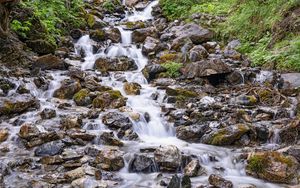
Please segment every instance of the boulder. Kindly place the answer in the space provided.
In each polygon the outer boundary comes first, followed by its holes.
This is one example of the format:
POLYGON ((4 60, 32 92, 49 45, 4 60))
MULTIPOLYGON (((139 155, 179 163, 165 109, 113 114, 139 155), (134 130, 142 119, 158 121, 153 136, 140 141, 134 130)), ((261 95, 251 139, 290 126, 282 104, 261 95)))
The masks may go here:
POLYGON ((126 82, 123 87, 124 87, 124 90, 127 95, 139 95, 140 93, 140 89, 141 91, 142 87, 140 84, 136 83, 130 83, 126 82))
POLYGON ((129 166, 129 172, 138 173, 150 173, 155 172, 159 169, 157 169, 155 163, 154 158, 149 156, 150 155, 144 154, 135 154, 133 159, 130 161, 129 166))
POLYGON ((197 62, 187 64, 184 68, 183 74, 189 79, 200 77, 207 77, 215 75, 227 74, 233 71, 231 69, 228 65, 224 63, 219 59, 211 59, 209 60, 205 60, 197 62))
POLYGON ((95 63, 95 68, 98 70, 102 72, 113 71, 130 71, 137 70, 138 67, 137 66, 134 60, 127 57, 108 58, 105 57, 101 57, 97 59, 95 63))
POLYGON ((295 146, 291 146, 287 151, 287 153, 297 159, 298 162, 300 162, 300 146, 298 145, 293 145, 295 146))
POLYGON ((44 119, 51 119, 55 117, 56 117, 56 110, 48 108, 45 108, 45 110, 44 108, 40 114, 41 118, 44 119))
POLYGON ((150 37, 148 36, 145 40, 144 44, 142 48, 142 50, 143 54, 147 55, 151 53, 155 53, 159 46, 160 42, 159 40, 152 37, 150 37))
POLYGON ((101 142, 105 145, 116 146, 120 146, 120 147, 124 145, 124 143, 117 138, 115 137, 113 132, 105 132, 101 134, 100 137, 101 142))
POLYGON ((129 118, 120 113, 116 112, 110 112, 106 114, 105 114, 102 119, 103 123, 111 129, 113 130, 117 130, 120 129, 125 130, 129 129, 133 126, 132 123, 129 118))
POLYGON ((95 163, 99 165, 101 168, 102 169, 108 171, 117 171, 123 168, 125 165, 123 157, 124 153, 116 148, 104 147, 106 148, 101 149, 95 160, 95 163))
POLYGON ((82 127, 82 118, 78 116, 74 115, 69 115, 62 117, 60 122, 62 127, 65 129, 80 128, 82 127))
POLYGON ((99 93, 95 99, 94 98, 92 103, 94 108, 106 109, 109 108, 119 108, 126 105, 127 98, 123 97, 121 93, 118 91, 114 90, 111 90, 107 91, 99 93))
POLYGON ((106 38, 105 34, 106 35, 104 30, 100 29, 96 29, 98 30, 94 30, 90 31, 90 38, 95 41, 98 42, 104 41, 106 38))
POLYGON ((148 81, 150 81, 154 79, 161 73, 166 71, 166 69, 162 66, 158 64, 149 64, 151 65, 147 65, 142 71, 143 74, 148 81))
POLYGON ((206 134, 201 138, 201 142, 205 144, 217 145, 222 146, 235 144, 233 143, 237 141, 248 132, 250 131, 250 129, 247 125, 241 124, 237 124, 235 125, 231 125, 227 127, 211 131, 210 133, 206 134))
POLYGON ((180 126, 176 128, 176 137, 183 140, 187 141, 196 142, 200 141, 201 138, 205 133, 208 130, 209 126, 207 125, 191 125, 189 126, 180 126))
POLYGON ((74 29, 70 31, 70 35, 73 39, 77 40, 80 39, 83 35, 83 31, 79 29, 74 29))
POLYGON ((186 165, 184 169, 184 174, 189 177, 194 177, 198 176, 199 171, 201 168, 200 164, 198 159, 194 159, 186 165))
POLYGON ((85 89, 81 89, 80 91, 76 93, 73 97, 73 99, 78 106, 87 106, 91 104, 92 102, 92 100, 90 96, 89 95, 90 91, 89 93, 89 90, 85 89))
POLYGON ((67 79, 63 81, 61 87, 55 91, 53 96, 60 99, 72 99, 74 95, 75 94, 79 91, 81 90, 81 85, 78 81, 69 79, 67 79))
POLYGON ((296 88, 300 87, 300 73, 288 73, 284 74, 281 74, 281 77, 285 80, 283 81, 287 83, 292 87, 296 88))
POLYGON ((54 54, 54 53, 56 49, 56 45, 49 42, 45 40, 39 39, 35 40, 31 40, 26 42, 27 46, 31 48, 32 50, 33 51, 39 54, 40 55, 50 54, 54 54))
POLYGON ((110 28, 106 30, 105 31, 106 39, 110 39, 113 43, 117 43, 121 42, 121 33, 119 29, 117 28, 110 28))
POLYGON ((217 188, 233 188, 233 184, 232 182, 225 179, 220 176, 215 174, 211 174, 209 177, 208 182, 209 180, 209 183, 217 188))
POLYGON ((42 56, 37 59, 33 65, 34 68, 40 68, 42 70, 65 70, 67 67, 63 60, 56 56, 51 54, 47 54, 47 55, 42 56))
POLYGON ((7 97, 0 97, 0 116, 3 115, 8 115, 19 114, 30 110, 39 108, 39 102, 36 98, 29 94, 21 94, 23 95, 18 94, 14 94, 14 95, 7 97))
POLYGON ((190 51, 189 54, 189 58, 191 62, 195 62, 200 61, 208 57, 208 55, 209 55, 207 51, 204 47, 200 45, 198 45, 194 46, 190 51))
POLYGON ((61 154, 65 145, 60 141, 55 141, 47 143, 46 143, 36 148, 34 152, 35 156, 41 157, 46 156, 52 156, 56 155, 61 154))
POLYGON ((299 164, 295 158, 291 156, 286 156, 280 153, 276 152, 259 152, 257 153, 253 153, 248 157, 246 169, 246 173, 249 175, 272 182, 277 183, 285 183, 287 184, 298 183, 297 170, 299 166, 299 164))
POLYGON ((9 133, 8 129, 0 128, 0 143, 6 141, 9 135, 9 133))
POLYGON ((168 146, 161 146, 155 150, 154 155, 154 157, 159 169, 162 171, 173 172, 175 172, 180 168, 181 164, 181 160, 182 158, 180 150, 175 146, 171 145, 166 145, 168 146))
POLYGON ((150 37, 157 38, 157 31, 155 27, 147 27, 149 28, 144 28, 138 29, 133 31, 132 36, 132 41, 135 43, 143 43, 147 37, 152 36, 150 37))

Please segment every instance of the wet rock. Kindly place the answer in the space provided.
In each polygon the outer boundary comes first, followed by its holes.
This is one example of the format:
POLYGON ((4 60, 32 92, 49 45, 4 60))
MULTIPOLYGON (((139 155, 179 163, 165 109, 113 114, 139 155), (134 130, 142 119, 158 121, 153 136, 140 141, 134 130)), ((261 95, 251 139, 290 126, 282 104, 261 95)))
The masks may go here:
POLYGON ((89 166, 85 167, 80 167, 73 170, 69 171, 64 174, 64 176, 66 179, 66 180, 70 182, 71 181, 85 176, 86 175, 94 175, 94 174, 96 170, 93 168, 89 166))
POLYGON ((138 29, 134 31, 133 30, 132 37, 132 41, 135 43, 143 43, 148 36, 150 36, 154 38, 157 38, 157 30, 153 27, 148 27, 150 28, 146 28, 138 29))
POLYGON ((139 1, 140 0, 126 0, 125 3, 126 6, 131 7, 135 6, 139 1))
POLYGON ((90 38, 95 41, 98 42, 104 41, 106 39, 105 35, 105 31, 101 29, 96 29, 98 30, 94 30, 90 31, 90 38))
POLYGON ((287 74, 282 74, 281 76, 284 80, 286 82, 291 86, 295 88, 300 87, 300 73, 285 73, 287 74))
POLYGON ((113 132, 105 132, 100 135, 100 139, 104 145, 118 146, 120 147, 124 145, 125 144, 118 139, 116 138, 115 137, 113 132))
POLYGON ((142 87, 140 84, 136 83, 132 82, 134 83, 127 83, 129 82, 125 83, 123 87, 124 87, 124 90, 127 95, 139 95, 140 93, 140 89, 141 91, 142 87))
POLYGON ((18 87, 16 92, 20 94, 30 94, 30 92, 26 87, 24 84, 20 84, 22 85, 18 85, 20 86, 18 87))
POLYGON ((177 82, 173 79, 169 78, 159 78, 154 81, 155 86, 168 86, 173 85, 177 82))
POLYGON ((259 153, 254 153, 250 155, 247 161, 246 172, 249 175, 272 182, 277 183, 285 183, 289 184, 294 183, 298 183, 297 176, 297 169, 299 166, 299 164, 294 157, 290 156, 284 156, 283 154, 276 152, 261 152, 259 153))
POLYGON ((67 79, 62 82, 62 86, 58 89, 55 91, 53 96, 60 99, 72 99, 72 98, 81 88, 81 84, 78 82, 74 80, 67 79))
POLYGON ((193 42, 188 38, 183 37, 179 37, 173 40, 171 45, 171 49, 176 51, 178 52, 180 51, 185 54, 188 55, 189 50, 191 50, 193 46, 193 42))
POLYGON ((19 132, 19 136, 24 139, 28 140, 34 137, 35 137, 39 136, 40 132, 40 131, 36 126, 29 124, 23 124, 20 128, 19 132))
POLYGON ((241 184, 243 185, 239 185, 238 188, 258 188, 254 185, 250 184, 241 184))
POLYGON ((0 128, 0 143, 6 141, 9 135, 9 133, 8 129, 0 128))
POLYGON ((65 129, 80 128, 82 127, 82 121, 81 117, 74 115, 69 115, 62 117, 60 122, 62 127, 65 129))
POLYGON ((110 112, 106 114, 105 114, 102 119, 103 123, 111 129, 116 130, 120 129, 125 130, 129 129, 133 126, 129 118, 120 113, 114 112, 110 112))
POLYGON ((10 115, 22 113, 28 111, 32 109, 35 109, 39 107, 39 102, 36 98, 29 94, 21 94, 23 95, 17 94, 15 94, 9 97, 0 97, 0 116, 3 115, 10 115))
POLYGON ((54 165, 63 163, 64 161, 62 157, 63 156, 57 155, 53 156, 46 156, 42 157, 40 162, 43 164, 48 165, 54 165))
POLYGON ((201 139, 201 142, 207 144, 223 146, 226 145, 231 145, 236 141, 237 141, 251 129, 246 125, 242 124, 238 124, 236 125, 231 125, 227 127, 215 130, 209 133, 204 135, 201 139))
POLYGON ((109 90, 111 91, 102 92, 94 99, 92 103, 94 108, 99 108, 103 109, 110 108, 118 108, 122 107, 126 105, 127 98, 123 97, 121 93, 119 91, 113 90, 109 90))
POLYGON ((190 178, 187 176, 183 176, 182 178, 178 177, 175 173, 175 175, 173 175, 167 187, 168 188, 190 188, 192 187, 190 178))
POLYGON ((81 89, 80 91, 76 93, 73 97, 73 99, 78 106, 87 106, 91 104, 92 103, 92 99, 90 98, 89 93, 90 93, 89 90, 85 89, 81 89))
POLYGON ((171 33, 174 33, 176 37, 186 38, 190 38, 193 43, 196 44, 200 44, 204 42, 208 41, 212 39, 214 34, 210 31, 199 26, 199 25, 191 23, 192 24, 188 24, 181 26, 175 26, 171 28, 171 33))
POLYGON ((135 141, 139 140, 139 138, 138 134, 131 129, 124 130, 120 129, 117 134, 118 138, 125 140, 132 140, 130 141, 134 140, 135 141))
POLYGON ((157 171, 154 160, 154 157, 151 157, 146 154, 135 154, 133 159, 130 161, 129 166, 129 172, 140 173, 150 173, 155 172, 157 171))
POLYGON ((52 156, 56 155, 61 154, 65 145, 60 141, 52 141, 54 142, 50 142, 37 147, 34 152, 35 156, 41 157, 44 156, 52 156))
POLYGON ((162 66, 158 64, 153 64, 151 65, 147 65, 142 71, 142 72, 146 79, 150 81, 151 80, 155 79, 157 76, 159 74, 166 71, 166 69, 162 66))
POLYGON ((152 37, 147 37, 145 40, 144 44, 142 48, 142 50, 143 54, 148 55, 151 53, 157 52, 156 51, 158 48, 158 46, 160 42, 159 40, 152 37))
POLYGON ((207 125, 191 125, 189 126, 180 126, 176 128, 176 137, 183 140, 187 141, 196 142, 200 141, 201 138, 205 133, 208 130, 209 126, 207 125))
POLYGON ((105 30, 105 34, 107 39, 110 39, 113 43, 117 43, 121 42, 121 33, 119 29, 117 28, 110 28, 107 30, 105 30))
POLYGON ((185 175, 190 177, 194 177, 198 176, 199 171, 201 167, 198 159, 193 159, 192 161, 188 163, 184 169, 184 173, 185 175))
POLYGON ((88 133, 86 130, 76 129, 70 129, 72 130, 67 130, 67 132, 66 132, 69 137, 78 140, 76 139, 80 139, 86 141, 93 141, 96 136, 96 135, 88 133))
POLYGON ((189 79, 200 77, 207 77, 211 76, 216 75, 226 74, 231 72, 231 68, 220 60, 221 59, 212 59, 208 60, 205 60, 198 62, 187 64, 184 69, 183 74, 189 79))
POLYGON ((54 54, 56 47, 54 44, 52 44, 49 42, 45 40, 39 39, 35 40, 31 40, 26 42, 27 46, 33 50, 31 51, 33 51, 41 55, 50 54, 54 54))
POLYGON ((295 144, 297 141, 299 137, 300 129, 300 123, 297 119, 296 121, 293 121, 279 130, 278 134, 280 139, 280 143, 287 144, 295 144))
POLYGON ((287 153, 297 159, 298 162, 300 162, 300 146, 298 145, 293 145, 295 146, 291 146, 287 151, 287 153))
POLYGON ((137 69, 138 68, 133 59, 131 59, 127 57, 109 58, 105 58, 101 57, 97 59, 95 63, 95 68, 100 71, 102 72, 113 71, 132 71, 137 69))
POLYGON ((125 165, 123 157, 123 152, 117 149, 118 148, 114 148, 104 147, 97 156, 95 162, 97 165, 98 163, 101 168, 101 169, 109 171, 117 171, 123 168, 125 165))
POLYGON ((251 95, 252 96, 248 95, 242 95, 235 98, 233 98, 229 101, 233 104, 241 105, 250 106, 257 104, 258 100, 255 96, 251 95))
POLYGON ((40 68, 42 70, 65 70, 67 67, 63 60, 56 56, 51 54, 47 54, 49 55, 45 55, 38 58, 33 65, 34 68, 40 68))
POLYGON ((170 145, 166 146, 161 146, 155 150, 154 154, 155 160, 158 165, 159 169, 162 171, 168 171, 172 172, 177 171, 181 164, 181 158, 182 158, 181 154, 179 150, 176 146, 170 145))
POLYGON ((99 83, 101 80, 94 76, 90 75, 88 77, 87 75, 84 79, 84 86, 88 89, 92 91, 104 91, 111 90, 113 89, 108 87, 106 88, 105 89, 103 85, 102 87, 99 83))
POLYGON ((190 51, 189 58, 191 62, 195 62, 200 61, 208 57, 208 53, 206 49, 202 46, 200 45, 196 45, 198 46, 194 46, 190 51))
POLYGON ((87 187, 87 184, 89 188, 108 188, 108 184, 105 182, 95 180, 91 178, 83 177, 78 179, 77 179, 73 181, 72 180, 71 186, 74 187, 79 188, 83 188, 87 187))
POLYGON ((16 86, 16 85, 7 79, 3 78, 0 78, 0 89, 6 94, 11 90, 15 88, 16 86))
POLYGON ((237 71, 235 71, 226 76, 226 80, 232 85, 244 84, 242 83, 246 82, 244 80, 244 78, 241 72, 237 71))
POLYGON ((41 118, 44 119, 51 119, 55 117, 56 117, 56 110, 48 108, 47 108, 43 109, 43 110, 40 114, 41 118))
POLYGON ((74 29, 70 31, 70 35, 72 38, 76 40, 82 37, 83 33, 82 30, 78 29, 74 29))
POLYGON ((209 179, 208 179, 210 184, 218 188, 233 188, 233 184, 232 182, 225 179, 220 176, 215 174, 211 174, 209 177, 209 179))

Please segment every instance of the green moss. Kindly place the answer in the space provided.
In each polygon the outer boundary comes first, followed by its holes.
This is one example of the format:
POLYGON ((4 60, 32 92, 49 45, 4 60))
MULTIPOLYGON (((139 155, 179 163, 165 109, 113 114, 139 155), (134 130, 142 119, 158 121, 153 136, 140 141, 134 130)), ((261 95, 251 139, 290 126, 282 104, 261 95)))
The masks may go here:
POLYGON ((250 103, 252 105, 256 104, 258 102, 256 97, 254 96, 247 96, 247 99, 250 103))
POLYGON ((87 97, 89 93, 90 92, 86 89, 83 89, 81 90, 74 95, 73 98, 74 100, 78 100, 78 101, 83 99, 87 97))
POLYGON ((120 91, 115 90, 111 90, 106 92, 109 93, 112 99, 118 99, 123 97, 120 91))
POLYGON ((181 96, 185 98, 189 98, 196 97, 199 95, 196 92, 180 88, 173 89, 171 88, 167 88, 167 90, 166 91, 169 96, 181 96))
POLYGON ((169 62, 173 62, 177 60, 178 58, 177 54, 175 53, 168 53, 170 54, 165 54, 160 57, 161 64, 162 63, 169 62))
POLYGON ((94 15, 90 14, 87 14, 86 16, 86 20, 89 27, 92 28, 95 24, 96 21, 94 15))
POLYGON ((210 144, 215 145, 222 145, 222 144, 225 140, 227 135, 229 134, 228 130, 224 129, 219 130, 216 134, 214 134, 211 140, 210 144))
POLYGON ((287 157, 277 152, 271 152, 270 154, 273 159, 278 162, 286 164, 288 167, 292 167, 294 163, 294 161, 289 157, 287 157))
POLYGON ((92 104, 94 108, 99 108, 104 109, 105 107, 105 100, 100 96, 96 97, 93 101, 92 104))
POLYGON ((137 21, 139 22, 126 22, 126 24, 125 24, 128 29, 141 28, 145 28, 145 23, 141 21, 137 21))
POLYGON ((265 155, 254 155, 250 157, 248 161, 247 169, 248 169, 253 172, 258 173, 263 173, 264 171, 268 166, 269 160, 268 162, 268 157, 265 155))
POLYGON ((180 70, 182 67, 183 66, 182 63, 170 62, 168 62, 161 65, 167 70, 166 73, 167 73, 169 77, 175 78, 180 76, 180 70))

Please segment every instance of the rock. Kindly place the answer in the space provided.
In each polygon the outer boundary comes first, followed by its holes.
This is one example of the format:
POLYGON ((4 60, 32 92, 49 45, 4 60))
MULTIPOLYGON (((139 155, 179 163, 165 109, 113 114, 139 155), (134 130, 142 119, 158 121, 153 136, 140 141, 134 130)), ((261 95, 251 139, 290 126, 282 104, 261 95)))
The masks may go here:
POLYGON ((52 156, 56 155, 61 154, 65 145, 60 141, 52 141, 54 142, 50 142, 42 145, 36 148, 34 152, 35 156, 41 157, 46 156, 52 156))
POLYGON ((49 42, 45 40, 39 39, 35 40, 31 40, 26 42, 27 46, 31 48, 32 50, 33 51, 39 54, 40 55, 50 54, 54 54, 56 47, 54 44, 52 44, 49 42))
POLYGON ((251 95, 252 96, 246 95, 242 95, 234 98, 231 98, 230 102, 233 104, 242 105, 249 106, 256 105, 258 101, 258 100, 255 96, 251 95))
POLYGON ((129 166, 129 172, 138 173, 150 173, 155 172, 159 169, 157 169, 154 161, 154 158, 149 156, 146 154, 135 154, 133 159, 130 161, 129 166))
POLYGON ((120 129, 125 130, 129 129, 133 126, 129 118, 125 116, 122 114, 115 112, 110 112, 106 114, 105 114, 102 119, 103 123, 111 129, 116 130, 120 129))
POLYGON ((230 41, 227 45, 225 49, 228 50, 233 50, 238 48, 241 44, 242 43, 238 40, 232 40, 234 41, 230 41))
POLYGON ((97 59, 95 63, 95 68, 102 72, 113 71, 132 71, 137 69, 138 68, 133 59, 131 59, 127 57, 108 58, 107 58, 101 57, 97 59))
POLYGON ((284 183, 288 184, 295 183, 299 183, 297 179, 297 170, 299 166, 299 164, 295 158, 291 156, 284 156, 283 154, 276 152, 261 152, 259 153, 254 153, 249 156, 247 161, 246 172, 249 175, 272 182, 277 183, 284 183))
POLYGON ((193 42, 188 38, 183 37, 179 37, 173 40, 171 45, 171 49, 176 51, 178 52, 180 51, 185 54, 188 54, 189 50, 191 50, 193 46, 193 42))
POLYGON ((202 135, 201 142, 206 144, 217 145, 221 146, 230 145, 234 144, 235 141, 237 141, 251 129, 246 125, 240 124, 236 124, 238 125, 231 125, 227 127, 215 130, 203 136, 202 135))
POLYGON ((295 146, 291 146, 287 151, 287 155, 288 154, 292 156, 297 159, 298 162, 300 162, 300 146, 298 145, 293 145, 295 146))
POLYGON ((38 137, 39 136, 41 132, 40 131, 37 127, 30 124, 23 124, 20 128, 19 132, 19 136, 24 139, 29 140, 34 137, 38 137))
POLYGON ((78 139, 86 141, 93 141, 96 136, 96 135, 88 133, 87 132, 86 130, 78 129, 70 129, 72 130, 67 130, 66 134, 71 138, 78 140, 78 139))
POLYGON ((184 69, 183 74, 189 79, 200 77, 207 77, 211 76, 216 75, 226 74, 231 72, 231 68, 220 60, 221 59, 212 59, 208 60, 205 60, 198 62, 187 64, 184 69))
POLYGON ((281 76, 284 80, 286 82, 292 87, 296 88, 300 87, 300 73, 287 73, 285 74, 281 74, 281 76))
POLYGON ((70 35, 73 39, 77 40, 83 36, 83 34, 82 30, 78 29, 74 29, 70 31, 70 35))
POLYGON ((99 94, 97 96, 93 101, 92 103, 94 108, 99 108, 103 109, 112 108, 118 108, 122 107, 126 105, 127 98, 123 97, 121 93, 119 91, 115 90, 111 90, 103 92, 102 92, 99 94))
POLYGON ((33 65, 34 68, 40 68, 42 70, 66 70, 67 66, 64 62, 63 60, 56 56, 51 54, 46 54, 48 55, 41 56, 37 59, 33 65))
POLYGON ((9 133, 8 129, 0 128, 0 143, 6 141, 9 135, 9 133))
POLYGON ((110 39, 113 43, 117 43, 121 42, 121 33, 119 29, 117 28, 110 28, 106 30, 105 29, 105 34, 107 39, 110 39))
POLYGON ((159 40, 152 37, 147 37, 145 40, 144 44, 142 48, 142 50, 143 54, 147 55, 151 53, 155 53, 156 51, 157 49, 158 51, 158 46, 160 42, 159 40))
POLYGON ((86 188, 87 186, 87 184, 89 188, 108 188, 108 184, 105 182, 95 180, 91 178, 83 177, 78 179, 77 179, 73 181, 72 180, 71 186, 75 188, 86 188))
POLYGON ((167 88, 166 89, 166 94, 169 96, 180 96, 184 98, 193 98, 198 96, 198 94, 196 92, 188 90, 189 89, 180 88, 176 88, 174 89, 169 87, 167 88))
POLYGON ((192 187, 190 178, 188 176, 184 176, 181 178, 179 178, 176 174, 174 175, 173 175, 167 187, 168 188, 190 188, 192 187))
POLYGON ((104 30, 100 29, 96 29, 98 30, 94 30, 90 31, 90 38, 95 41, 98 42, 104 41, 106 38, 105 34, 106 35, 104 30))
POLYGON ((129 7, 132 7, 136 5, 139 1, 140 0, 125 0, 125 5, 129 7))
POLYGON ((220 176, 215 174, 212 174, 210 175, 208 180, 210 184, 218 188, 233 188, 233 184, 232 182, 225 179, 220 176))
POLYGON ((191 125, 189 126, 180 126, 176 128, 176 137, 183 140, 187 141, 196 142, 200 141, 201 138, 205 133, 208 130, 209 126, 207 125, 191 125))
POLYGON ((175 26, 171 28, 170 32, 175 34, 176 37, 186 38, 190 38, 193 43, 196 44, 200 44, 204 42, 206 42, 212 39, 214 34, 210 31, 199 26, 199 25, 191 23, 192 24, 188 24, 180 26, 175 26))
POLYGON ((97 156, 95 162, 97 165, 98 163, 101 168, 102 169, 108 171, 117 171, 123 168, 125 165, 123 157, 123 152, 115 148, 112 148, 106 147, 102 149, 101 149, 100 153, 97 156))
POLYGON ((156 78, 158 74, 159 74, 166 71, 166 69, 162 66, 158 64, 150 64, 152 65, 147 65, 142 71, 143 74, 148 81, 150 81, 156 78))
POLYGON ((254 185, 250 184, 242 184, 237 187, 239 188, 258 188, 254 185))
POLYGON ((62 117, 60 122, 62 127, 65 129, 80 128, 82 127, 82 121, 81 117, 79 117, 75 115, 68 115, 63 117, 62 117))
POLYGON ((194 177, 198 176, 199 171, 201 167, 198 159, 193 159, 192 161, 188 163, 184 169, 184 174, 189 177, 194 177))
POLYGON ((176 146, 170 145, 166 146, 161 146, 155 150, 154 154, 155 160, 158 165, 159 169, 162 171, 166 171, 173 172, 177 171, 181 164, 181 158, 182 158, 181 154, 179 150, 176 146))
POLYGON ((22 85, 18 85, 20 86, 18 87, 16 92, 19 94, 30 94, 30 91, 28 90, 24 84, 20 84, 22 85))
POLYGON ((113 132, 105 132, 101 134, 100 138, 103 144, 106 145, 117 146, 121 147, 125 144, 118 139, 116 138, 115 137, 113 132))
POLYGON ((235 50, 231 50, 225 49, 224 52, 224 57, 227 58, 228 58, 238 61, 242 60, 242 54, 238 52, 235 50))
POLYGON ((72 99, 75 93, 76 94, 81 88, 81 84, 75 80, 67 79, 63 81, 61 87, 55 91, 53 96, 57 98, 64 99, 72 99))
POLYGON ((142 87, 140 84, 136 83, 132 82, 134 83, 130 83, 126 82, 123 87, 124 87, 124 90, 127 95, 140 95, 140 91, 142 88, 142 87))
POLYGON ((190 178, 188 176, 184 175, 181 180, 181 188, 192 188, 192 184, 190 178))
POLYGON ((16 87, 16 85, 7 79, 3 78, 0 78, 0 89, 6 94, 8 94, 8 92, 16 87))
POLYGON ((80 91, 76 93, 73 97, 73 99, 78 106, 87 106, 91 104, 92 103, 92 99, 90 98, 89 93, 90 93, 89 90, 85 89, 81 89, 80 91))
POLYGON ((55 117, 56 117, 56 110, 48 108, 47 108, 43 109, 43 110, 40 114, 41 118, 44 119, 51 119, 55 117))
POLYGON ((240 71, 235 71, 226 76, 226 80, 232 85, 244 84, 243 83, 245 82, 244 77, 240 71))
POLYGON ((59 155, 54 155, 56 156, 45 156, 41 158, 41 163, 47 165, 53 165, 60 164, 64 162, 63 158, 59 155))
POLYGON ((299 138, 300 128, 300 124, 299 120, 295 120, 285 126, 279 130, 278 134, 280 139, 280 143, 285 144, 292 145, 290 144, 295 144, 299 138))
POLYGON ((40 105, 38 100, 36 98, 29 94, 21 94, 23 95, 17 94, 13 94, 12 96, 6 97, 0 97, 0 116, 3 115, 8 115, 19 114, 28 111, 32 109, 37 109, 39 106, 40 105))
POLYGON ((204 47, 200 45, 197 45, 193 47, 190 51, 189 58, 191 62, 195 62, 200 61, 208 57, 208 55, 209 55, 207 51, 204 47))
POLYGON ((146 38, 150 36, 150 37, 157 38, 157 31, 155 27, 147 27, 149 28, 144 28, 138 29, 133 31, 132 36, 132 41, 135 43, 142 43, 144 42, 146 38))
POLYGON ((83 177, 86 175, 94 175, 95 169, 89 166, 87 167, 80 167, 73 170, 69 171, 64 174, 64 177, 69 181, 83 177))

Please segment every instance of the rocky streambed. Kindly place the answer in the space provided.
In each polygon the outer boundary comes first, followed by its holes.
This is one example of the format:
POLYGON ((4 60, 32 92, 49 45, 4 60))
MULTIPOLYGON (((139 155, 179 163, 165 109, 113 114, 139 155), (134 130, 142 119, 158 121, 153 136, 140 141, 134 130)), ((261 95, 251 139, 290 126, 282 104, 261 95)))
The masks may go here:
MULTIPOLYGON (((298 74, 280 74, 274 71, 265 71, 250 67, 250 62, 236 50, 240 44, 236 39, 226 45, 213 41, 214 33, 192 22, 188 23, 181 21, 168 22, 163 16, 157 1, 148 2, 126 1, 121 5, 115 4, 115 13, 108 13, 100 9, 95 0, 87 11, 93 13, 89 31, 75 30, 71 32, 71 39, 53 54, 36 57, 33 64, 30 68, 11 69, 2 65, 0 73, 0 187, 162 187, 174 188, 185 187, 218 187, 222 188, 287 187, 299 186, 299 164, 300 160, 298 106, 298 74), (180 72, 172 71, 174 64, 169 62, 181 62, 180 72)), ((198 22, 203 16, 193 15, 194 22, 198 22)))

